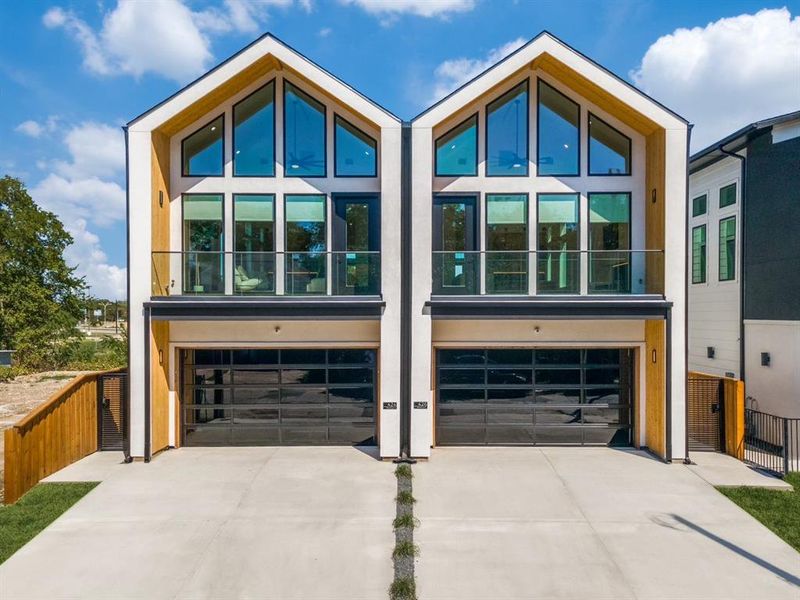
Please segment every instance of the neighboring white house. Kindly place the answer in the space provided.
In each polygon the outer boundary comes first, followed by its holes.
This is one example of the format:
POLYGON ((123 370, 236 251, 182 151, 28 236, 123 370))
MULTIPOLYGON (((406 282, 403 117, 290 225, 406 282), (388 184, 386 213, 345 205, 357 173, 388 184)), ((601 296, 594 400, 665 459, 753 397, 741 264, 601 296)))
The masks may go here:
POLYGON ((749 124, 692 156, 690 160, 689 231, 690 272, 689 279, 689 370, 744 379, 752 408, 785 417, 800 417, 800 266, 800 237, 796 234, 800 219, 800 111, 749 124))
POLYGON ((433 446, 451 444, 557 444, 643 446, 668 460, 685 458, 685 224, 688 125, 686 121, 549 34, 543 33, 407 124, 268 34, 128 125, 130 340, 129 455, 147 459, 164 448, 194 445, 333 444, 377 443, 381 457, 429 457, 433 446))

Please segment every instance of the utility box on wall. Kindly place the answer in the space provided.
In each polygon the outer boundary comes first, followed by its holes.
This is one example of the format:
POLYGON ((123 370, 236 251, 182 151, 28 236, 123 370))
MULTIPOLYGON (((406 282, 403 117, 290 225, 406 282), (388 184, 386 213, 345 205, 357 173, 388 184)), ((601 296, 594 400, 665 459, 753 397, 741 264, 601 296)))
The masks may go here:
POLYGON ((15 351, 11 350, 0 350, 0 367, 12 367, 12 361, 13 355, 15 351))

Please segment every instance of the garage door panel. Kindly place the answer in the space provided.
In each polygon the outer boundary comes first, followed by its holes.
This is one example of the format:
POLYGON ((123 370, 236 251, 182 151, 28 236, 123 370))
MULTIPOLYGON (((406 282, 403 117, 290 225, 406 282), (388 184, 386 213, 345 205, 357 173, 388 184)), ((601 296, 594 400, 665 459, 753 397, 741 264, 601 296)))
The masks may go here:
POLYGON ((237 387, 234 392, 233 401, 235 405, 248 404, 278 404, 280 395, 278 388, 241 387, 237 387))
POLYGON ((630 379, 632 352, 627 349, 472 349, 441 349, 437 355, 437 444, 608 444, 629 443, 632 418, 630 379))
POLYGON ((255 369, 237 369, 233 369, 233 375, 238 385, 275 385, 279 383, 280 370, 276 369, 267 369, 263 368, 255 369))
POLYGON ((270 408, 255 407, 251 408, 236 408, 234 412, 234 424, 277 424, 280 420, 280 412, 278 408, 270 408))

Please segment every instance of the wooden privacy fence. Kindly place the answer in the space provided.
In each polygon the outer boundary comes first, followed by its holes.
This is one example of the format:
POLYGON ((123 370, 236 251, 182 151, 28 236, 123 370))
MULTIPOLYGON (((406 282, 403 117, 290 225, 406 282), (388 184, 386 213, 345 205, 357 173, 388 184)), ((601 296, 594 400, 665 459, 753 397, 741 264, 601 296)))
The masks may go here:
POLYGON ((100 377, 107 374, 124 372, 124 368, 108 371, 88 373, 75 378, 41 405, 17 423, 5 431, 4 490, 4 503, 12 504, 42 479, 98 450, 98 382, 100 377))
POLYGON ((745 391, 744 382, 740 380, 697 372, 688 372, 687 399, 690 419, 688 434, 691 440, 692 436, 702 437, 692 430, 698 427, 698 422, 692 412, 696 405, 697 399, 705 396, 709 403, 719 402, 720 430, 721 451, 744 461, 745 413, 745 391), (718 391, 714 390, 714 397, 708 397, 717 386, 709 386, 708 383, 717 383, 718 391))

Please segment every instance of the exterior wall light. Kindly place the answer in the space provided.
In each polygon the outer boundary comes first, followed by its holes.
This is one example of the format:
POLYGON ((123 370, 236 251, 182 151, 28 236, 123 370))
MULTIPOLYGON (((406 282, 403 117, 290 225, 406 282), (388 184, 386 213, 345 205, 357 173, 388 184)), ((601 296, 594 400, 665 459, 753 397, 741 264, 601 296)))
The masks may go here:
POLYGON ((764 366, 769 367, 771 362, 771 357, 769 352, 761 352, 760 356, 761 362, 761 366, 764 366))

